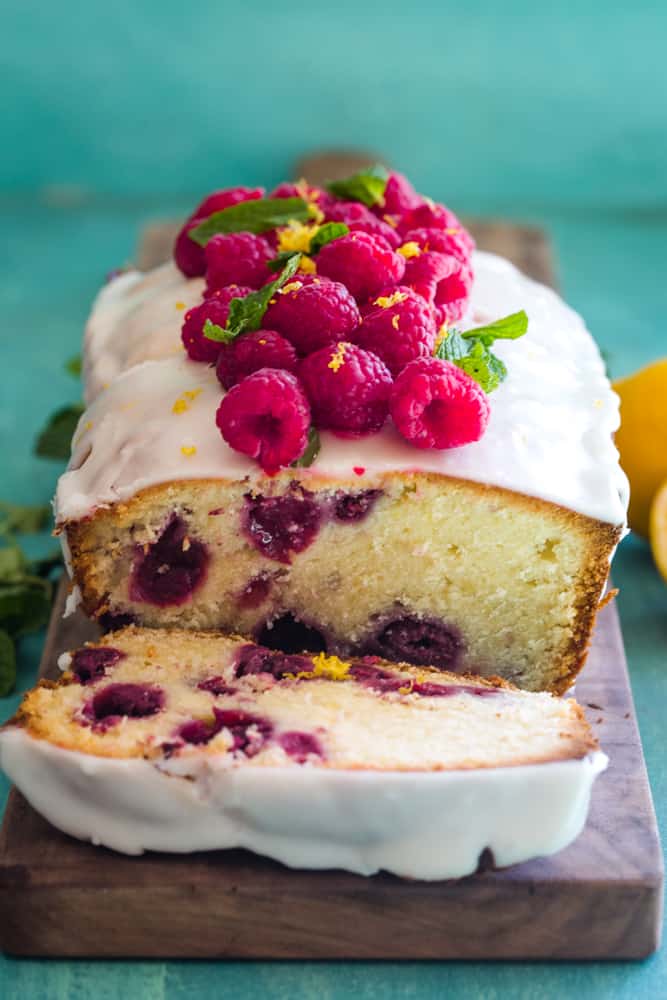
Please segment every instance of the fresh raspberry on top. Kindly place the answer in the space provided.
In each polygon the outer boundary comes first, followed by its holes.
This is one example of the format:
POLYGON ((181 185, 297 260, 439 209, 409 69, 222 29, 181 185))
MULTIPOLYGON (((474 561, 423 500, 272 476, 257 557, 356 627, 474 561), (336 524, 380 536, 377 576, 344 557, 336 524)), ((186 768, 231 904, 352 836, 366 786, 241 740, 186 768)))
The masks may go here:
POLYGON ((391 246, 382 236, 374 235, 360 231, 354 231, 331 242, 323 247, 317 256, 318 273, 343 283, 357 300, 362 302, 379 293, 385 287, 398 284, 403 277, 405 270, 405 259, 392 250, 391 246))
POLYGON ((292 344, 277 332, 269 329, 261 329, 243 334, 230 343, 221 345, 216 368, 217 377, 225 389, 229 389, 247 376, 264 367, 286 370, 293 373, 297 370, 298 360, 297 352, 292 344))
POLYGON ((399 217, 419 205, 422 200, 411 183, 403 174, 396 172, 391 172, 388 179, 384 194, 383 204, 374 207, 374 212, 382 218, 386 215, 399 217))
POLYGON ((361 347, 378 355, 390 370, 392 376, 396 377, 406 364, 418 357, 432 355, 437 332, 433 309, 422 296, 409 287, 399 286, 372 300, 364 309, 361 323, 351 337, 361 347))
POLYGON ((480 385, 453 363, 432 357, 418 359, 408 364, 395 381, 390 400, 391 415, 398 431, 412 445, 418 448, 448 449, 458 447, 479 440, 486 430, 490 413, 488 399, 480 385))
POLYGON ((400 221, 398 228, 401 233, 406 233, 415 229, 428 228, 454 231, 468 246, 470 253, 475 248, 474 240, 455 214, 443 204, 433 202, 429 199, 423 199, 419 205, 405 214, 400 221))
POLYGON ((346 339, 360 322, 359 309, 352 295, 343 284, 314 275, 306 275, 299 273, 274 294, 264 315, 264 322, 267 328, 277 330, 292 343, 300 355, 306 355, 340 339, 346 339))
POLYGON ((262 368, 245 378, 229 390, 222 400, 216 414, 216 423, 224 439, 231 448, 257 460, 267 474, 274 474, 300 457, 306 448, 311 417, 308 401, 297 378, 288 372, 272 368, 262 368))
POLYGON ((269 243, 262 236, 247 232, 230 233, 212 236, 205 247, 207 292, 235 283, 256 289, 265 281, 268 270, 267 263, 274 255, 269 243))
POLYGON ((277 186, 274 190, 269 193, 268 197, 273 198, 283 198, 300 197, 309 202, 315 202, 321 209, 334 199, 329 193, 318 187, 309 184, 305 181, 300 181, 295 183, 289 182, 283 182, 277 186))
POLYGON ((263 197, 265 189, 259 188, 236 187, 213 192, 204 199, 186 221, 177 235, 174 247, 174 259, 176 264, 185 276, 192 277, 203 275, 206 270, 206 262, 204 248, 188 237, 189 231, 202 222, 212 214, 234 204, 263 197))
POLYGON ((388 411, 388 400, 392 385, 391 374, 380 358, 354 344, 341 341, 311 354, 300 364, 299 375, 310 401, 314 422, 318 428, 331 430, 343 436, 358 436, 378 432, 385 422, 388 411))
POLYGON ((465 310, 472 285, 472 272, 467 264, 450 255, 429 251, 408 259, 403 283, 412 288, 433 305, 438 326, 445 322, 450 323, 461 318, 465 310))
POLYGON ((184 317, 181 336, 183 344, 190 358, 196 361, 213 363, 217 360, 222 344, 206 337, 203 331, 206 320, 223 328, 227 322, 230 301, 234 298, 244 298, 252 289, 237 285, 230 285, 225 288, 218 290, 197 306, 187 311, 184 317))
POLYGON ((362 203, 351 201, 332 201, 326 209, 326 221, 342 222, 346 224, 351 231, 363 231, 384 237, 393 249, 397 248, 402 241, 400 236, 396 230, 376 215, 362 203))
POLYGON ((471 256, 470 236, 462 229, 439 229, 422 227, 407 231, 403 237, 403 247, 407 246, 408 250, 413 250, 412 243, 423 252, 433 251, 446 254, 455 257, 463 263, 469 263, 471 256))

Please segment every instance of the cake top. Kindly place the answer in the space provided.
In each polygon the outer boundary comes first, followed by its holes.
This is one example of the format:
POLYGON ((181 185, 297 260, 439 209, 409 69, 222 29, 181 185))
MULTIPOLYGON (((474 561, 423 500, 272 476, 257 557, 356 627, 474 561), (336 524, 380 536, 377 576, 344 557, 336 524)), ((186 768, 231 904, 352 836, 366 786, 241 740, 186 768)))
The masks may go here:
POLYGON ((175 760, 201 754, 223 756, 229 766, 306 766, 334 769, 446 770, 511 766, 584 757, 597 746, 580 709, 573 700, 519 691, 504 682, 391 663, 373 657, 344 661, 329 655, 285 654, 235 638, 204 633, 152 631, 130 627, 63 657, 64 676, 58 683, 44 682, 26 696, 15 721, 33 736, 65 748, 99 756, 175 760))
MULTIPOLYGON (((618 399, 611 389, 598 351, 582 320, 552 290, 525 277, 510 262, 489 253, 475 252, 472 259, 476 277, 460 328, 475 327, 524 309, 529 317, 528 333, 520 342, 500 341, 492 346, 499 358, 507 360, 508 376, 489 397, 489 419, 485 434, 476 442, 450 449, 416 449, 408 444, 388 421, 377 434, 351 439, 323 431, 319 453, 313 465, 289 470, 296 478, 334 477, 372 487, 379 476, 392 471, 424 471, 486 483, 538 497, 612 524, 623 524, 627 505, 627 484, 611 437, 618 424, 618 399)), ((117 279, 104 290, 89 322, 87 353, 89 373, 106 370, 111 382, 82 417, 74 439, 71 463, 58 486, 56 509, 58 523, 87 516, 99 507, 127 499, 145 487, 178 479, 261 478, 264 473, 255 461, 227 446, 214 423, 222 392, 214 368, 185 359, 181 344, 182 307, 193 283, 201 290, 201 279, 185 279, 170 263, 145 277, 134 273, 117 279)))

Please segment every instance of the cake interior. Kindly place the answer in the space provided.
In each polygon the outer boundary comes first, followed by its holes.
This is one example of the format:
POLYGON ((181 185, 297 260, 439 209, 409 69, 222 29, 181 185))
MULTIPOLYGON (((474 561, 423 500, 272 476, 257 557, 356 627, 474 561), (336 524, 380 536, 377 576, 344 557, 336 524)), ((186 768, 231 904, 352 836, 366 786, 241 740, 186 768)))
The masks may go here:
POLYGON ((167 632, 129 627, 73 653, 59 682, 44 682, 27 694, 15 720, 33 736, 64 748, 107 757, 171 758, 196 754, 223 755, 230 766, 313 766, 346 769, 438 770, 506 766, 582 756, 596 746, 579 707, 571 700, 520 691, 503 682, 387 663, 372 657, 349 661, 320 654, 314 657, 281 654, 237 638, 184 631, 167 632))
POLYGON ((85 609, 109 628, 125 624, 238 632, 285 651, 324 651, 346 656, 366 654, 484 676, 499 675, 528 690, 564 691, 580 669, 618 529, 557 506, 494 487, 427 474, 392 474, 339 483, 290 473, 261 481, 261 489, 239 481, 211 480, 169 483, 146 490, 67 528, 76 578, 81 584, 85 609))

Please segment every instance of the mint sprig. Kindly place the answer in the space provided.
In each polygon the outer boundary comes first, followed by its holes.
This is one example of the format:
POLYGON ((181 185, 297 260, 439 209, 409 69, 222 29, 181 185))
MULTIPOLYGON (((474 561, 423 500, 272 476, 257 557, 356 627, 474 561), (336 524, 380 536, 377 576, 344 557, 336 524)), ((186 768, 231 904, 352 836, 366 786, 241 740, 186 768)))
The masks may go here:
POLYGON ((326 187, 328 191, 341 199, 359 201, 369 207, 379 204, 383 204, 385 191, 389 175, 387 169, 380 165, 373 165, 344 179, 327 183, 326 187))
POLYGON ((507 376, 507 368, 503 361, 489 349, 496 339, 517 339, 526 333, 528 326, 528 318, 526 312, 522 310, 486 325, 462 332, 454 328, 450 329, 438 346, 435 353, 436 357, 454 363, 478 383, 487 394, 495 390, 507 376))
POLYGON ((69 459, 72 440, 78 422, 85 408, 83 404, 77 403, 60 408, 52 415, 38 435, 34 449, 36 455, 45 458, 63 460, 69 459))
POLYGON ((229 343, 244 332, 260 329, 265 312, 274 293, 295 275, 299 267, 301 254, 297 253, 289 259, 277 279, 242 298, 235 298, 231 300, 226 324, 224 328, 207 321, 203 329, 204 336, 211 340, 222 343, 229 343))
POLYGON ((308 432, 308 441, 305 449, 300 457, 291 463, 291 467, 308 467, 312 465, 320 452, 321 446, 321 442, 317 428, 311 425, 308 432))
POLYGON ((329 243, 349 233, 349 228, 345 223, 337 222, 329 222, 320 226, 310 242, 309 256, 315 256, 325 246, 329 243))
POLYGON ((190 238, 201 246, 206 246, 211 237, 217 234, 226 234, 244 231, 259 234, 280 226, 286 225, 291 221, 306 222, 310 217, 310 211, 307 202, 298 196, 288 198, 269 198, 248 200, 231 206, 214 213, 197 226, 192 228, 188 234, 190 238))
POLYGON ((21 505, 0 501, 0 537, 18 533, 34 533, 45 529, 50 524, 51 509, 49 505, 21 505))

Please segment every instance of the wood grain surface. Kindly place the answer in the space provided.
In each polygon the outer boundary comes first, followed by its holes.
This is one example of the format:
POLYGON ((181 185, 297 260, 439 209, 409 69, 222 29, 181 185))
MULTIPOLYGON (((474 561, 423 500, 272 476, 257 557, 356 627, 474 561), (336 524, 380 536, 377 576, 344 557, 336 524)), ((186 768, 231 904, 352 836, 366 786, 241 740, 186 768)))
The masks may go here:
MULTIPOLYGON (((0 942, 5 951, 20 955, 134 957, 351 958, 485 959, 512 958, 641 958, 655 949, 660 941, 662 905, 662 857, 632 701, 617 613, 613 604, 601 611, 588 662, 575 690, 611 762, 596 783, 587 827, 575 843, 558 855, 500 871, 484 871, 464 880, 432 883, 402 880, 385 874, 367 878, 341 872, 294 871, 243 851, 211 852, 188 856, 154 854, 132 859, 79 842, 51 828, 13 789, 0 836, 0 942)), ((547 243, 540 231, 498 222, 472 222, 478 245, 504 253, 540 280, 553 280, 547 243)), ((57 654, 95 635, 97 629, 78 614, 64 621, 61 617, 66 589, 62 586, 55 606, 42 661, 42 675, 55 675, 57 654)), ((144 266, 165 258, 175 226, 162 224, 148 228, 139 259, 144 266)))

